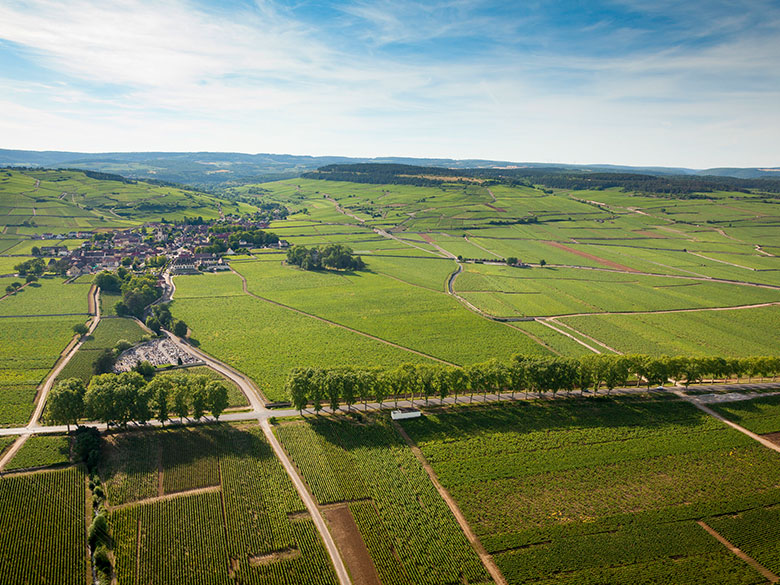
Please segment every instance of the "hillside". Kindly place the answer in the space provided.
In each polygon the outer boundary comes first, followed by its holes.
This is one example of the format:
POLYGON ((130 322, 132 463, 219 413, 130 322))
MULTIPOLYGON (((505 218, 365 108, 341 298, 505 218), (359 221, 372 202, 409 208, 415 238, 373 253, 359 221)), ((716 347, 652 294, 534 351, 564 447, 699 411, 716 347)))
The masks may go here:
POLYGON ((0 169, 0 224, 2 228, 0 253, 7 253, 8 249, 36 234, 131 227, 149 221, 158 221, 163 217, 169 220, 201 216, 206 219, 220 217, 220 212, 225 214, 252 211, 254 207, 244 203, 235 203, 191 190, 162 186, 80 171, 0 169))
POLYGON ((52 151, 35 151, 0 149, 0 166, 36 166, 56 168, 77 168, 118 174, 139 179, 151 179, 197 186, 201 188, 292 178, 326 165, 358 163, 384 163, 460 169, 480 168, 527 169, 563 169, 593 172, 624 172, 657 175, 698 175, 729 176, 743 178, 778 178, 777 169, 743 168, 696 169, 641 166, 555 164, 478 159, 387 157, 361 158, 337 156, 312 156, 262 153, 254 154, 227 152, 130 152, 90 153, 52 151))

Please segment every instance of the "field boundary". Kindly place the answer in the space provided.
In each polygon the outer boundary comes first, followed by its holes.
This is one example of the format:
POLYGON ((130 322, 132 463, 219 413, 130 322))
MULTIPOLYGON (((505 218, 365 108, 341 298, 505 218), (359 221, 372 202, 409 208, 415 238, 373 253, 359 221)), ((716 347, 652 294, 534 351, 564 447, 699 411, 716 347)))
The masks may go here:
POLYGON ((479 557, 483 565, 497 585, 508 585, 508 583, 491 556, 486 550, 468 523, 465 517, 448 491, 440 482, 435 472, 419 448, 398 422, 393 421, 393 425, 409 447, 422 466, 437 491, 449 508, 468 540, 479 557))
POLYGON ((258 295, 249 291, 246 278, 240 273, 232 269, 230 270, 241 278, 244 293, 249 296, 268 303, 297 313, 343 329, 396 348, 433 360, 446 365, 454 366, 458 365, 436 357, 407 347, 373 335, 330 320, 284 304, 258 295))
POLYGON ((759 572, 772 584, 777 583, 780 579, 779 577, 726 539, 715 530, 702 520, 697 520, 697 524, 703 528, 708 533, 722 544, 731 552, 759 572))

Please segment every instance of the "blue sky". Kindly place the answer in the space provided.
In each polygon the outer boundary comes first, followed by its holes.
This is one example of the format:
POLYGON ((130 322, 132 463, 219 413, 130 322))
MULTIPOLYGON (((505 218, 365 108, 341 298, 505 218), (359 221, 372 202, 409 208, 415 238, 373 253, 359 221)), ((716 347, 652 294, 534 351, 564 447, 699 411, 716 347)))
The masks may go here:
POLYGON ((92 151, 199 150, 333 155, 480 158, 519 161, 687 166, 780 166, 780 1, 690 2, 619 0, 606 2, 386 1, 259 1, 42 0, 0 2, 0 148, 92 151))

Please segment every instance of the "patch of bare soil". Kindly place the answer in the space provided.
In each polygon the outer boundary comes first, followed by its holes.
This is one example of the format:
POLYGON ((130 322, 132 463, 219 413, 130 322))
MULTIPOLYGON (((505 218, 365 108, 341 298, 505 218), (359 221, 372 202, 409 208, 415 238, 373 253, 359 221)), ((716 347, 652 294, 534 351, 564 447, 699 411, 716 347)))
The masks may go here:
POLYGON ((775 444, 780 445, 780 432, 775 432, 771 433, 763 434, 762 437, 770 441, 775 444))
POLYGON ((628 272, 640 272, 637 270, 596 256, 583 251, 577 250, 556 242, 546 242, 550 245, 554 247, 571 253, 581 257, 587 258, 607 267, 628 272))
POLYGON ((327 521, 332 535, 340 551, 351 576, 354 585, 381 585, 376 569, 363 540, 348 505, 342 504, 323 510, 323 514, 327 521))
POLYGON ((484 204, 484 205, 498 212, 502 213, 506 213, 506 209, 505 208, 497 207, 491 204, 487 203, 484 204))
POLYGON ((278 561, 294 559, 300 557, 301 553, 299 549, 293 547, 290 547, 262 555, 250 555, 248 559, 251 566, 256 566, 267 565, 278 561))

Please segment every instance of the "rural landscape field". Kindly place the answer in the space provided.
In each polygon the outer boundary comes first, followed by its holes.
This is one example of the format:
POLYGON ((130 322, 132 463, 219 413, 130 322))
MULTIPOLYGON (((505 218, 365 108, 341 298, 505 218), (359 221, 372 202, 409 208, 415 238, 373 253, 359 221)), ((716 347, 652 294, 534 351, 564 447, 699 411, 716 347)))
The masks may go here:
POLYGON ((0 557, 11 582, 347 584, 765 583, 780 575, 780 454, 780 336, 780 245, 775 186, 674 193, 627 188, 554 187, 555 173, 531 180, 407 167, 346 165, 282 181, 232 186, 211 194, 74 171, 2 170, 4 290, 0 311, 3 332, 0 419, 2 530, 0 557), (353 268, 310 266, 336 254, 353 268), (395 421, 390 409, 417 417, 395 421))
POLYGON ((13 0, 0 2, 0 585, 780 585, 780 0, 661 2, 599 0, 572 2, 285 0, 13 0))

